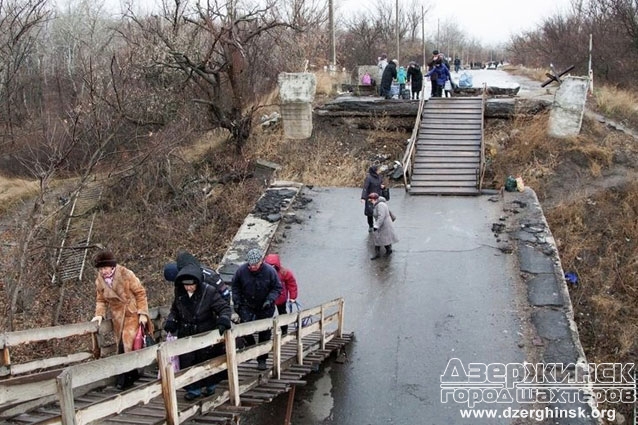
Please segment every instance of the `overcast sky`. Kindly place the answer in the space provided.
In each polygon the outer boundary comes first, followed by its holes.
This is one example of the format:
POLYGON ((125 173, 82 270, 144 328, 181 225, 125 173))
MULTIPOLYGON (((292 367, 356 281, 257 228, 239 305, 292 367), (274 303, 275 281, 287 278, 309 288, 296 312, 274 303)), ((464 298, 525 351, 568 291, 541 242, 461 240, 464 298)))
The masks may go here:
MULTIPOLYGON (((509 35, 526 30, 533 29, 546 17, 551 16, 569 9, 570 0, 422 0, 424 6, 431 5, 430 11, 426 15, 426 37, 436 35, 437 19, 442 26, 445 21, 454 22, 472 38, 476 38, 487 44, 497 44, 509 41, 509 35)), ((352 11, 359 11, 368 8, 374 9, 374 1, 358 0, 334 0, 339 12, 346 14, 352 11)), ((396 4, 395 0, 382 0, 389 2, 396 4)), ((400 0, 400 3, 406 3, 406 0, 400 0)))

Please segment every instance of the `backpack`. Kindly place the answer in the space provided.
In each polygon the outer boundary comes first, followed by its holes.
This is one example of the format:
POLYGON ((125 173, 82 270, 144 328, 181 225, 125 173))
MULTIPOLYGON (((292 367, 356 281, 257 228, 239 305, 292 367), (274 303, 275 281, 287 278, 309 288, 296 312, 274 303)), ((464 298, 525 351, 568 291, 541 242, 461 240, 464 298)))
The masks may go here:
POLYGON ((201 269, 203 277, 203 281, 208 284, 217 289, 224 299, 228 299, 230 295, 230 291, 229 286, 225 284, 222 280, 220 275, 214 270, 204 266, 201 266, 201 269))

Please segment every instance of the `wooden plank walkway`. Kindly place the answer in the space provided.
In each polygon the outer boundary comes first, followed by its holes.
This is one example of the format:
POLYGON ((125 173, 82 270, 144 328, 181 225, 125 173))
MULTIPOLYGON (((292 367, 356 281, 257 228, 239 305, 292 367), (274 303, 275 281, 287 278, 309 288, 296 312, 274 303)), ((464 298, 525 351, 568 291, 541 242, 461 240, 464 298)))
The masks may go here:
MULTIPOLYGON (((268 369, 260 372, 255 361, 244 362, 238 367, 240 385, 252 387, 241 395, 241 406, 232 406, 228 401, 228 381, 224 381, 218 385, 215 394, 188 402, 183 399, 184 390, 178 390, 178 407, 180 412, 209 410, 202 407, 214 405, 213 409, 203 414, 191 418, 192 423, 219 425, 236 423, 238 417, 255 407, 271 401, 276 397, 290 390, 293 385, 305 385, 303 378, 314 370, 333 353, 343 349, 352 339, 352 334, 344 335, 340 338, 335 338, 327 344, 325 350, 315 349, 320 343, 320 334, 316 332, 303 339, 304 351, 308 351, 302 366, 295 364, 297 353, 296 341, 289 342, 282 347, 282 364, 288 364, 282 371, 279 379, 273 376, 273 365, 271 357, 267 362, 268 369)), ((94 423, 105 425, 135 424, 146 425, 160 425, 166 423, 166 410, 162 396, 152 398, 148 403, 127 409, 119 414, 94 423)), ((6 423, 15 424, 44 425, 55 421, 60 415, 60 405, 56 402, 10 419, 6 423)), ((125 393, 109 386, 97 389, 74 399, 76 407, 80 409, 110 399, 114 402, 125 393)), ((138 381, 133 389, 157 381, 157 370, 149 371, 138 381)))
POLYGON ((479 185, 482 149, 483 127, 483 98, 453 98, 431 98, 425 103, 416 143, 416 147, 410 185, 410 194, 439 195, 479 195, 479 185))
MULTIPOLYGON (((137 351, 67 367, 62 371, 52 371, 56 375, 34 374, 32 380, 41 379, 41 396, 50 397, 43 403, 37 403, 17 414, 4 416, 2 423, 40 425, 95 424, 112 425, 126 423, 157 425, 169 425, 188 422, 206 424, 237 424, 241 414, 290 390, 296 385, 305 385, 304 377, 315 369, 332 354, 341 350, 352 340, 353 335, 343 333, 343 300, 338 299, 313 308, 277 317, 238 325, 221 336, 216 331, 161 344, 137 351), (217 342, 225 342, 228 354, 174 373, 168 360, 170 356, 195 350, 217 342), (229 379, 220 383, 213 395, 188 401, 183 398, 185 385, 227 369, 229 379), (143 367, 147 372, 132 388, 121 392, 113 388, 114 376, 133 367, 143 367), (269 328, 273 329, 273 339, 239 350, 234 349, 236 338, 269 328), (257 369, 256 357, 269 352, 268 368, 263 371, 257 369), (289 325, 289 334, 284 336, 278 330, 285 325, 289 325), (161 366, 162 379, 158 379, 157 365, 161 366), (306 326, 301 326, 305 318, 312 319, 306 326)), ((6 400, 4 406, 10 408, 20 399, 28 405, 34 396, 24 392, 30 387, 17 378, 0 383, 0 394, 6 400)))

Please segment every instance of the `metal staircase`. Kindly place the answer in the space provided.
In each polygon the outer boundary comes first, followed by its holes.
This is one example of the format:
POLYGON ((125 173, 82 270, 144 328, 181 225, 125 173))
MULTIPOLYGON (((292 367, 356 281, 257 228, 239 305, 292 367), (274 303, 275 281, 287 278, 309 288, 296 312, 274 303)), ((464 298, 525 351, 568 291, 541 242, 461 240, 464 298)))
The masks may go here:
POLYGON ((410 185, 410 194, 427 195, 476 195, 480 194, 481 174, 483 162, 483 99, 479 97, 455 97, 450 98, 430 98, 423 107, 422 117, 417 134, 410 185))

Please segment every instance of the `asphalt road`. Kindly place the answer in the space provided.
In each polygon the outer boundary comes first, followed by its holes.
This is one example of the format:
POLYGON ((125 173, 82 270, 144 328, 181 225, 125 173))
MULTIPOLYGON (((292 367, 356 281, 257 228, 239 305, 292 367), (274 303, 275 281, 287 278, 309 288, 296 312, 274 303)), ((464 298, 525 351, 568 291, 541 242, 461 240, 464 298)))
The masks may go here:
MULTIPOLYGON (((492 227, 502 213, 502 203, 489 201, 487 197, 432 197, 406 196, 402 189, 393 189, 390 206, 398 218, 395 223, 400 240, 390 258, 370 261, 373 246, 359 199, 361 189, 305 189, 304 194, 314 200, 305 209, 296 211, 303 223, 289 225, 280 241, 270 250, 281 254, 283 265, 293 269, 300 286, 299 300, 305 308, 339 297, 344 297, 346 305, 346 331, 355 333, 355 341, 348 349, 348 361, 344 364, 326 363, 320 372, 313 374, 308 386, 298 389, 293 414, 293 424, 337 424, 342 425, 415 424, 510 423, 511 419, 461 419, 459 410, 465 405, 441 402, 440 378, 450 359, 457 358, 465 365, 470 362, 497 363, 522 362, 525 358, 521 342, 522 323, 517 312, 519 275, 516 257, 500 252, 492 227)), ((255 425, 283 423, 287 396, 282 396, 269 405, 255 409, 242 423, 255 425)))

